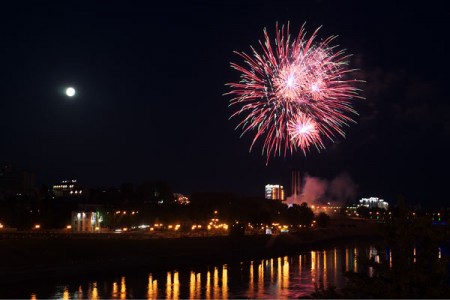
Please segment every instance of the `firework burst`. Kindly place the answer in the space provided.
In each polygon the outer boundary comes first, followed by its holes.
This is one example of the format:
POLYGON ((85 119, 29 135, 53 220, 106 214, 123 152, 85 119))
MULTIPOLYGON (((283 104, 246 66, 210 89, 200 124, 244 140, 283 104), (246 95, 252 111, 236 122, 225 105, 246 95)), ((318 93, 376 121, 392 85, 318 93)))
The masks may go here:
POLYGON ((227 94, 233 97, 230 101, 230 106, 238 108, 231 117, 242 117, 236 128, 242 128, 242 135, 251 131, 256 132, 249 150, 251 150, 258 139, 263 139, 262 152, 267 154, 267 162, 271 156, 292 154, 298 147, 305 154, 314 145, 317 150, 323 149, 322 136, 332 141, 337 135, 345 137, 343 128, 353 122, 351 115, 357 114, 351 104, 352 99, 360 98, 359 91, 354 85, 359 80, 348 80, 348 74, 355 70, 347 69, 349 56, 344 54, 344 50, 338 50, 330 43, 337 37, 333 36, 321 41, 316 41, 318 28, 308 39, 303 25, 297 37, 291 40, 289 25, 279 28, 277 23, 275 41, 273 45, 265 28, 264 31, 264 42, 259 42, 261 53, 251 46, 252 55, 241 52, 234 52, 243 59, 244 64, 231 63, 231 67, 240 72, 240 81, 226 84, 232 89, 227 94))
POLYGON ((306 155, 306 149, 308 149, 311 145, 315 145, 318 150, 322 149, 324 148, 319 131, 317 122, 316 122, 305 114, 301 112, 296 115, 294 119, 289 121, 288 126, 288 132, 291 139, 291 142, 298 146, 306 155))

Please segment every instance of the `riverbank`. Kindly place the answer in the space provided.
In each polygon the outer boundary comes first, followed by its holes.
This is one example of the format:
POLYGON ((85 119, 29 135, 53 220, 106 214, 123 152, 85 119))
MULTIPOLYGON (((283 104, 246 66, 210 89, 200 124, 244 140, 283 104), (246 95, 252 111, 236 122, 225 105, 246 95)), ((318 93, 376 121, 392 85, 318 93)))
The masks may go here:
POLYGON ((80 276, 91 274, 130 270, 142 270, 146 269, 159 270, 192 266, 204 264, 269 257, 279 255, 285 255, 331 245, 341 242, 359 241, 363 239, 372 239, 380 237, 375 223, 363 223, 348 228, 335 226, 326 229, 306 230, 300 232, 276 235, 215 236, 209 237, 192 237, 157 239, 152 239, 130 235, 102 236, 94 239, 91 235, 60 235, 19 237, 20 233, 16 233, 14 238, 3 235, 0 241, 0 255, 2 262, 0 268, 0 281, 2 285, 6 284, 23 282, 35 279, 56 278, 64 276, 80 276))

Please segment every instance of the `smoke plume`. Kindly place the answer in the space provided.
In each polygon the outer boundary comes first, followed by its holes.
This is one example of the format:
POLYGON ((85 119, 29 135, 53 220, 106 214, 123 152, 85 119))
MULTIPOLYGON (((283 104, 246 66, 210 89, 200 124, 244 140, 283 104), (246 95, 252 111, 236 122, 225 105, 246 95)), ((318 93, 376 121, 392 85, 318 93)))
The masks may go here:
POLYGON ((303 177, 303 181, 300 189, 300 193, 296 198, 294 194, 286 199, 287 204, 299 204, 306 202, 309 206, 314 205, 320 205, 329 203, 335 205, 343 205, 347 202, 355 200, 357 190, 357 186, 348 173, 342 173, 331 180, 311 176, 307 174, 303 177))

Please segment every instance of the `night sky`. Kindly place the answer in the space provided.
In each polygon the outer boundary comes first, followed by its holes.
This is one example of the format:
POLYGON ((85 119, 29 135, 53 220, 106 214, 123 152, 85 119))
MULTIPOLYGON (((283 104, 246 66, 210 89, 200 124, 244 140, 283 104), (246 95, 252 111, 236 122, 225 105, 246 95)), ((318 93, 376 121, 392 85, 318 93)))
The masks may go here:
POLYGON ((294 1, 287 1, 112 1, 34 1, 3 5, 0 20, 1 97, 0 162, 35 172, 38 184, 52 184, 63 179, 76 178, 89 187, 120 186, 122 182, 168 181, 175 191, 188 194, 198 191, 224 191, 262 197, 265 183, 282 183, 289 192, 291 169, 299 169, 303 174, 329 180, 346 173, 358 187, 357 197, 377 196, 394 203, 402 196, 407 204, 444 205, 448 203, 450 112, 447 93, 449 17, 444 5, 427 1, 415 4, 411 1, 294 1), (291 31, 295 34, 304 22, 309 33, 321 25, 320 38, 339 35, 336 43, 353 55, 349 66, 359 69, 357 76, 367 82, 361 86, 365 99, 353 103, 360 114, 356 119, 357 123, 346 130, 347 137, 338 139, 336 143, 326 142, 326 151, 270 159, 267 166, 259 144, 249 153, 253 133, 240 138, 240 131, 234 131, 238 119, 227 120, 233 111, 228 106, 229 97, 223 96, 228 90, 224 83, 239 81, 239 73, 229 68, 230 61, 241 62, 232 50, 250 52, 250 45, 256 46, 265 26, 273 37, 276 21, 282 23, 291 22, 291 31), (74 86, 78 92, 74 98, 65 97, 64 90, 66 86, 74 86))

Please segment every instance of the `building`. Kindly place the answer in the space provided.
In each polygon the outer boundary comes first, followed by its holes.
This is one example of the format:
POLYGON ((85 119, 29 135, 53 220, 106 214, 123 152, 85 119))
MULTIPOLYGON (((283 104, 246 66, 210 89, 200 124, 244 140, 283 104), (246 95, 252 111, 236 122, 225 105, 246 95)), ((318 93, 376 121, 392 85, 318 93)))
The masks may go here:
POLYGON ((275 200, 279 200, 284 201, 285 199, 284 188, 282 185, 274 184, 267 184, 265 187, 265 198, 268 199, 275 200))
POLYGON ((73 232, 100 232, 103 219, 99 212, 95 212, 91 211, 89 212, 81 211, 76 212, 72 212, 72 219, 71 226, 73 232))
POLYGON ((78 184, 76 179, 72 179, 74 180, 63 180, 58 184, 53 185, 53 186, 52 190, 55 197, 77 197, 84 196, 86 192, 82 187, 78 184))
POLYGON ((136 187, 136 196, 141 202, 150 204, 151 203, 165 204, 169 204, 174 202, 174 195, 168 183, 162 182, 144 182, 136 187))
POLYGON ((377 198, 379 197, 371 197, 369 198, 362 198, 360 201, 359 199, 359 203, 358 207, 363 206, 367 207, 368 208, 378 208, 388 210, 389 206, 389 204, 385 201, 382 199, 377 198))
POLYGON ((27 171, 19 170, 10 165, 5 165, 0 167, 0 198, 13 196, 28 195, 33 195, 36 193, 35 178, 35 174, 27 171))

